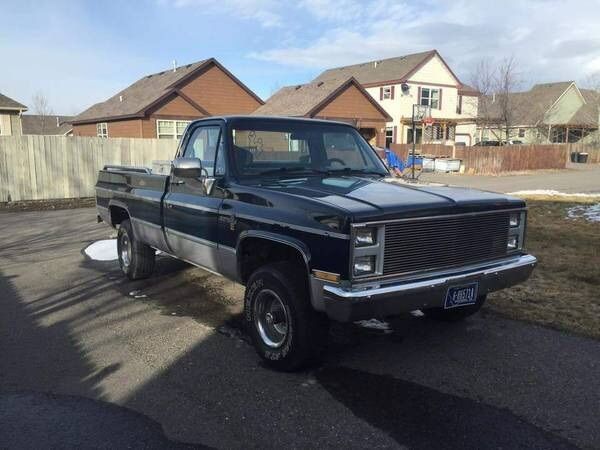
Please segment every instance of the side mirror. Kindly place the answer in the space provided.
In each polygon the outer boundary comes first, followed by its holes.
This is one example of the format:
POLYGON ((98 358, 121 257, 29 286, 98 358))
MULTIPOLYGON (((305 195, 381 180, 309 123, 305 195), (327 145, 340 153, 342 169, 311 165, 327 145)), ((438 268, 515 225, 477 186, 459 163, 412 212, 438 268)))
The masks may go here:
POLYGON ((176 158, 173 162, 173 175, 177 177, 186 178, 199 178, 202 176, 203 172, 201 160, 197 158, 176 158))

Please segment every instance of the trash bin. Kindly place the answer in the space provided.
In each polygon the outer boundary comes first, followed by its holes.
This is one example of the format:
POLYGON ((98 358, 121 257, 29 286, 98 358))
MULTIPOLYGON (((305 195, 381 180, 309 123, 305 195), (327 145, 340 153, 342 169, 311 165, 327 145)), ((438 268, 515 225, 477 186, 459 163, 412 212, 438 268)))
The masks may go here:
POLYGON ((577 162, 580 163, 587 163, 588 159, 588 153, 583 152, 577 154, 577 162))
POLYGON ((577 161, 577 152, 571 152, 570 157, 571 162, 576 163, 577 161))

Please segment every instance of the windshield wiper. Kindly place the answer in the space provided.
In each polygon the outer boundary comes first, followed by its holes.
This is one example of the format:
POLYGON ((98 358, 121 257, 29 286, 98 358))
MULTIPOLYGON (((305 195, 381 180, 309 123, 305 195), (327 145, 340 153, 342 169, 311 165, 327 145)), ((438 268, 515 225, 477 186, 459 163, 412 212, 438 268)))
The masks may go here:
POLYGON ((347 167, 346 168, 331 170, 326 171, 330 174, 344 173, 345 174, 355 174, 374 175, 385 176, 385 174, 380 172, 371 170, 363 169, 355 169, 347 167))
POLYGON ((279 175, 290 174, 307 173, 311 173, 328 174, 328 171, 325 171, 307 167, 294 167, 292 168, 283 166, 285 167, 279 167, 279 168, 262 171, 257 173, 258 176, 269 175, 279 175))

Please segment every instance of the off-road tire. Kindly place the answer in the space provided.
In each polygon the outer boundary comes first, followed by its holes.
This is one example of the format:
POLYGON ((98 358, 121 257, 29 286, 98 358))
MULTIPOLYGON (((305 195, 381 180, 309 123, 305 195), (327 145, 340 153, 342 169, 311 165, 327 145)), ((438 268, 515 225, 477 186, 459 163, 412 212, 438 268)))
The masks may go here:
POLYGON ((250 277, 246 286, 244 312, 246 324, 254 346, 259 355, 269 367, 282 371, 294 371, 318 362, 326 347, 329 323, 325 315, 314 310, 311 305, 309 297, 305 269, 288 262, 279 262, 266 265, 256 270, 250 277), (257 303, 264 301, 265 295, 273 297, 273 293, 279 299, 287 312, 287 330, 281 344, 276 348, 267 344, 261 335, 257 319, 261 315, 257 310, 257 303))
POLYGON ((483 305, 486 299, 486 295, 480 295, 477 299, 476 303, 472 305, 468 305, 449 309, 445 309, 441 307, 428 309, 424 311, 427 317, 430 317, 437 320, 449 322, 455 322, 460 321, 478 312, 483 305))
POLYGON ((119 226, 117 238, 117 248, 119 263, 122 270, 129 279, 134 280, 147 278, 153 273, 155 261, 155 250, 151 247, 136 239, 132 228, 130 220, 124 220, 119 226), (128 256, 122 252, 129 241, 129 248, 127 252, 128 256))

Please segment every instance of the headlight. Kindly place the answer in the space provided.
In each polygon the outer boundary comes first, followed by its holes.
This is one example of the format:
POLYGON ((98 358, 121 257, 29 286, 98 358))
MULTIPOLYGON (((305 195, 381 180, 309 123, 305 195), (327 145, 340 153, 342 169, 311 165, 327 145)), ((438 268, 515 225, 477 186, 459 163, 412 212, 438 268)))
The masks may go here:
POLYGON ((513 235, 508 237, 507 249, 509 250, 513 250, 517 249, 518 245, 518 237, 517 235, 513 235))
POLYGON ((375 269, 375 256, 361 256, 354 259, 353 271, 355 276, 359 276, 374 273, 375 269))
POLYGON ((370 228, 360 228, 356 230, 355 239, 355 247, 362 247, 374 245, 376 241, 376 229, 370 228))
POLYGON ((517 212, 518 213, 511 213, 510 216, 509 221, 510 228, 517 227, 520 225, 520 216, 521 214, 517 212))

